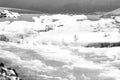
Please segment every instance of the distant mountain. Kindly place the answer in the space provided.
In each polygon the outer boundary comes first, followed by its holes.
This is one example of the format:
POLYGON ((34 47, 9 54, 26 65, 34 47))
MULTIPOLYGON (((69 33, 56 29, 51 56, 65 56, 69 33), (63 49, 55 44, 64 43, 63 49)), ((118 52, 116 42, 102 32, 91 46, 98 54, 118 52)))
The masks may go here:
POLYGON ((25 9, 14 8, 4 7, 0 7, 0 10, 6 10, 14 12, 23 13, 27 13, 27 14, 31 13, 32 15, 32 13, 36 14, 39 13, 43 13, 39 11, 36 11, 25 9))
POLYGON ((120 8, 107 12, 94 12, 95 14, 100 15, 101 15, 100 18, 110 18, 112 16, 120 16, 120 8))
POLYGON ((116 16, 120 16, 120 8, 119 8, 117 9, 116 9, 112 11, 106 13, 103 15, 109 16, 113 16, 111 15, 116 16))

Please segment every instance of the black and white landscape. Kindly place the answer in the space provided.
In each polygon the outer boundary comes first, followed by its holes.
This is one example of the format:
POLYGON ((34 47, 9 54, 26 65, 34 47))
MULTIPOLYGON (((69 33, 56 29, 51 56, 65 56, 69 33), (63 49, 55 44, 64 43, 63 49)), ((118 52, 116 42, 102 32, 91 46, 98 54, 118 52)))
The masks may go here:
POLYGON ((0 10, 0 62, 4 63, 7 66, 9 66, 15 69, 18 73, 20 78, 24 80, 120 80, 120 10, 119 8, 111 11, 107 11, 103 12, 99 11, 88 13, 66 13, 62 14, 62 12, 53 14, 54 13, 45 13, 43 12, 30 10, 14 8, 6 7, 1 7, 0 10))

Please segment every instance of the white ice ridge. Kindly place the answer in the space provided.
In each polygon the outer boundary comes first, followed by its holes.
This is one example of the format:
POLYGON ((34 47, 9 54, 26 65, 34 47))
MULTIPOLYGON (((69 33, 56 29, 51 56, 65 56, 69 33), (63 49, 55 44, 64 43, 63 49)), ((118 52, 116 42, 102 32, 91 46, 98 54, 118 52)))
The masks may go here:
POLYGON ((67 15, 58 14, 54 15, 42 15, 39 17, 33 17, 34 22, 24 21, 15 21, 10 23, 9 21, 4 22, 0 22, 0 31, 2 36, 2 34, 4 35, 8 38, 13 42, 16 43, 16 42, 24 44, 28 44, 30 43, 32 45, 36 44, 49 43, 70 43, 77 42, 82 43, 107 42, 119 42, 119 36, 120 38, 119 31, 118 26, 119 28, 119 26, 115 19, 106 18, 108 19, 103 18, 99 20, 96 21, 88 20, 86 15, 67 15))

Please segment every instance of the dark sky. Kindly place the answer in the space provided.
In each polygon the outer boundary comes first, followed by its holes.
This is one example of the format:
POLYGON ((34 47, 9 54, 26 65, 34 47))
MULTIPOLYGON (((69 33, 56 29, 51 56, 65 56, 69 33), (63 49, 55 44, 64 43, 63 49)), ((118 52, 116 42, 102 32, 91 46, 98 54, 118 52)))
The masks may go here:
POLYGON ((59 10, 57 11, 64 10, 68 10, 66 9, 70 10, 77 11, 83 10, 82 11, 86 10, 84 11, 98 11, 111 10, 116 8, 120 8, 120 0, 0 0, 0 6, 3 7, 10 7, 23 8, 35 10, 48 11, 48 12, 51 11, 51 12, 54 11, 59 10))

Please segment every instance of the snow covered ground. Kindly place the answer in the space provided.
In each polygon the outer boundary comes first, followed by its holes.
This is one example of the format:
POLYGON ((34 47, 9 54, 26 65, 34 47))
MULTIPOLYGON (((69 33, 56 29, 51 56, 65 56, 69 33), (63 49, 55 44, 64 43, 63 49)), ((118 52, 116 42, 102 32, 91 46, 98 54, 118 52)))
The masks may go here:
POLYGON ((119 23, 115 20, 117 19, 102 19, 95 21, 88 20, 87 16, 83 15, 67 15, 57 14, 55 15, 42 15, 38 17, 33 16, 33 21, 19 21, 9 22, 11 21, 0 22, 0 61, 5 63, 7 66, 11 66, 15 68, 23 80, 120 80, 120 48, 118 43, 120 42, 119 25, 119 23), (109 43, 109 45, 104 47, 101 45, 108 43, 109 43), (91 47, 91 44, 98 44, 96 45, 92 45, 91 47), (117 45, 114 47, 115 42, 117 45), (89 47, 87 46, 90 45, 89 47))

